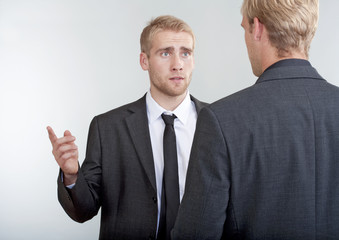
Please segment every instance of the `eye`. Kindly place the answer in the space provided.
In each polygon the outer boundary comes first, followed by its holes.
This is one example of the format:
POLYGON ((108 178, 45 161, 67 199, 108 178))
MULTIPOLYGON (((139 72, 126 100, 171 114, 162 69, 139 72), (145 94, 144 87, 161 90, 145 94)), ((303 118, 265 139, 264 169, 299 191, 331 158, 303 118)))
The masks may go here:
POLYGON ((165 52, 161 53, 161 56, 166 57, 170 56, 169 55, 169 53, 168 52, 165 52))
POLYGON ((183 55, 185 57, 187 57, 191 55, 190 52, 184 52, 183 55))

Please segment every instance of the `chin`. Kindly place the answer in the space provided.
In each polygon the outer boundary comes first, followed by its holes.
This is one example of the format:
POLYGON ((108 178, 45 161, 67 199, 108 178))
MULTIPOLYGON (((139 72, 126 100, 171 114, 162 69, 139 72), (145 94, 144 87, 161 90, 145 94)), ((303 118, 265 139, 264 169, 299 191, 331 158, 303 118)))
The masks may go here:
POLYGON ((173 97, 178 97, 183 95, 186 94, 186 89, 182 90, 177 90, 169 91, 168 90, 167 95, 173 97))

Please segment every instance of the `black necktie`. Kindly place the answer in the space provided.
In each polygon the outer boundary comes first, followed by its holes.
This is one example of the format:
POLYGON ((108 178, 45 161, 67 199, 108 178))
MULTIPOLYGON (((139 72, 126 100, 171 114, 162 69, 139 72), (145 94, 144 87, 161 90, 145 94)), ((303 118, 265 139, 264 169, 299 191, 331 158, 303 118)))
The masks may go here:
POLYGON ((176 142, 176 138, 174 128, 174 119, 177 117, 174 115, 168 115, 162 114, 162 117, 166 125, 165 127, 163 140, 164 162, 163 184, 162 191, 161 207, 159 228, 158 237, 157 239, 170 239, 170 232, 174 225, 178 210, 180 202, 179 187, 178 170, 177 155, 176 142))

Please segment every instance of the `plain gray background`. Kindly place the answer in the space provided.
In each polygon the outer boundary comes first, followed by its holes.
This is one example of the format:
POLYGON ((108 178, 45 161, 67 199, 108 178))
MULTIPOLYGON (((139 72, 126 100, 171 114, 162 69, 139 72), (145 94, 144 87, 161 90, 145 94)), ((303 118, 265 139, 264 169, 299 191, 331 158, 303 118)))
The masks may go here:
MULTIPOLYGON (((205 1, 183 0, 110 0, 95 1, 84 0, 0 0, 0 150, 1 162, 0 239, 97 239, 99 231, 99 216, 84 224, 73 222, 66 214, 57 201, 56 186, 58 167, 51 153, 51 147, 47 135, 46 126, 51 125, 60 137, 67 128, 76 136, 80 154, 79 161, 83 162, 89 123, 94 116, 140 98, 149 88, 148 74, 142 70, 139 64, 139 35, 150 18, 169 13, 183 19, 194 29, 197 41, 195 53, 196 66, 189 92, 199 99, 211 102, 251 85, 255 83, 256 79, 251 70, 243 37, 244 33, 241 27, 240 0, 215 0, 205 1)), ((322 76, 335 85, 339 85, 338 57, 339 49, 339 19, 338 14, 339 2, 332 0, 322 0, 320 4, 320 17, 318 30, 310 51, 310 60, 322 76)))

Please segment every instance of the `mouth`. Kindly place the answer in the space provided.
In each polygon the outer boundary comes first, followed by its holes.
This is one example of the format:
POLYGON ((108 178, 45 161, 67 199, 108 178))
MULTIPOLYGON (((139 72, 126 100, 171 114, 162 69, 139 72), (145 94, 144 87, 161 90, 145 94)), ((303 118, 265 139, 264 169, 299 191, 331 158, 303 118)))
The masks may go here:
POLYGON ((178 76, 173 77, 169 78, 170 80, 177 81, 184 80, 184 77, 178 76))

